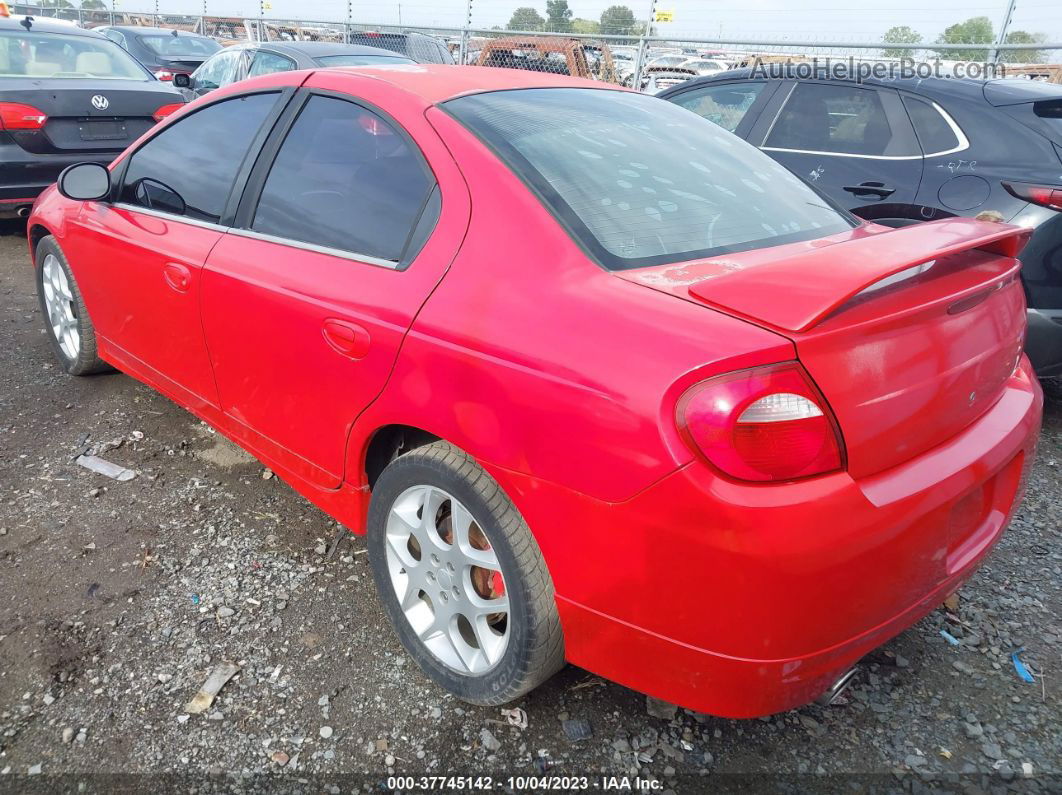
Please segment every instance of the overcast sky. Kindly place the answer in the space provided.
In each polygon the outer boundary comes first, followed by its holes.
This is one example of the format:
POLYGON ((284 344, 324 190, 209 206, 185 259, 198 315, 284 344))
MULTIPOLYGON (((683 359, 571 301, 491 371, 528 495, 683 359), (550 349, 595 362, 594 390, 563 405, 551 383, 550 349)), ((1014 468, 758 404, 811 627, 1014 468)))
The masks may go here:
MULTIPOLYGON (((893 0, 873 4, 877 8, 855 11, 850 0, 658 0, 657 9, 674 10, 675 22, 658 25, 661 35, 732 38, 763 38, 829 40, 879 41, 884 31, 895 25, 909 25, 921 33, 926 41, 934 39, 949 25, 977 15, 989 16, 998 31, 1007 5, 1006 0, 893 0)), ((461 26, 465 13, 465 0, 411 0, 407 2, 351 0, 351 20, 361 23, 397 24, 400 18, 404 25, 461 26)), ((1062 42, 1062 0, 1018 0, 1012 28, 1047 34, 1051 42, 1062 42)), ((271 7, 264 16, 343 21, 347 17, 347 0, 266 0, 271 7)), ((545 16, 545 0, 473 0, 473 27, 505 26, 514 8, 529 4, 545 16)), ((258 14, 258 0, 206 0, 209 13, 254 16, 258 14)), ((595 19, 617 0, 568 0, 574 16, 595 19)), ((204 0, 158 0, 158 9, 202 14, 204 0)), ((116 0, 119 10, 153 10, 156 0, 116 0)), ((646 17, 650 4, 649 0, 627 3, 638 18, 646 17)))

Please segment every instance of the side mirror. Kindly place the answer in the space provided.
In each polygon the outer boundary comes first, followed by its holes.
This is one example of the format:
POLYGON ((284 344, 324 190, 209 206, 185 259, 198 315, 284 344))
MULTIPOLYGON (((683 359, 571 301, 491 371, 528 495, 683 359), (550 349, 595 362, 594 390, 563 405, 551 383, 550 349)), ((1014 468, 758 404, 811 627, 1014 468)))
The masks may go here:
POLYGON ((104 166, 97 163, 80 163, 69 166, 60 173, 58 180, 58 190, 65 198, 82 201, 93 201, 103 199, 109 195, 111 188, 110 171, 104 166))
POLYGON ((190 75, 182 73, 178 73, 173 76, 172 84, 178 88, 190 88, 192 84, 192 80, 190 75))

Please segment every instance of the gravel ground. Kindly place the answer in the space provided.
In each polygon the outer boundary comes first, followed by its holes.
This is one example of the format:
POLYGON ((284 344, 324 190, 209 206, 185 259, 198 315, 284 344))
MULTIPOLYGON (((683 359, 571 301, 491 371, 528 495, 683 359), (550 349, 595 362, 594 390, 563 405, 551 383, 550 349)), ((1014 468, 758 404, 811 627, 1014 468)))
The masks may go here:
POLYGON ((0 633, 0 790, 109 789, 271 789, 318 791, 386 790, 388 775, 492 775, 495 789, 520 789, 509 775, 587 775, 591 789, 607 788, 607 776, 639 776, 659 789, 693 793, 724 785, 729 789, 945 789, 1062 791, 1062 548, 1061 544, 1062 389, 1051 387, 1039 456, 1024 505, 1002 542, 967 587, 955 612, 940 610, 869 657, 844 703, 828 708, 811 707, 755 721, 724 720, 648 703, 644 696, 570 667, 516 705, 518 713, 466 706, 433 687, 405 657, 374 594, 362 540, 347 534, 245 454, 164 398, 122 374, 76 379, 57 371, 39 317, 24 240, 14 224, 0 229, 0 633), (207 710, 194 715, 185 707, 213 670, 228 660, 240 667, 207 710), (139 474, 119 483, 86 470, 72 460, 87 448, 139 474), (1036 681, 1022 682, 1010 657, 1019 646, 1036 681))

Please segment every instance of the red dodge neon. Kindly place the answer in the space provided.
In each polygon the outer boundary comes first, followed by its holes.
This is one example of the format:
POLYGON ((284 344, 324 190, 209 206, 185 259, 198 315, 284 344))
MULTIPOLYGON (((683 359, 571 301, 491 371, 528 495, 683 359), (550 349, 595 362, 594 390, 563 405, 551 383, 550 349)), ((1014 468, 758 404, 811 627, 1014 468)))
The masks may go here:
POLYGON ((558 76, 476 67, 409 67, 278 73, 212 93, 151 130, 110 167, 75 165, 37 202, 28 225, 42 308, 61 365, 76 376, 114 366, 156 388, 246 448, 324 511, 366 537, 373 573, 398 637, 428 676, 457 696, 480 705, 509 702, 549 678, 566 660, 630 687, 699 711, 734 717, 770 714, 835 694, 859 659, 936 607, 967 578, 1000 536, 1019 499, 1041 420, 1042 394, 1022 352, 1026 313, 1017 262, 1023 231, 960 218, 890 230, 850 217, 758 150, 689 111, 645 95, 558 76))

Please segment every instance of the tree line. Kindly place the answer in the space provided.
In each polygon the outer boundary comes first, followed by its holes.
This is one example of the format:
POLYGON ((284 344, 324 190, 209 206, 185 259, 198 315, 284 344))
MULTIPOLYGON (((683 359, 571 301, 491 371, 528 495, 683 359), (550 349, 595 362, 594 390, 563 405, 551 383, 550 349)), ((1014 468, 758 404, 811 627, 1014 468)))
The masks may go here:
MULTIPOLYGON (((987 16, 978 16, 950 26, 932 43, 927 43, 926 51, 933 52, 941 59, 965 61, 987 61, 991 48, 973 47, 950 50, 934 50, 931 44, 995 44, 997 37, 992 21, 987 16)), ((1006 34, 1005 43, 1034 45, 1027 48, 999 52, 999 60, 1008 63, 1041 63, 1045 61, 1044 52, 1034 47, 1047 41, 1046 34, 1015 30, 1006 34)), ((883 44, 919 44, 923 42, 921 35, 908 25, 891 27, 883 36, 883 44)), ((882 52, 885 57, 894 58, 914 57, 920 50, 914 50, 884 47, 882 52)))

